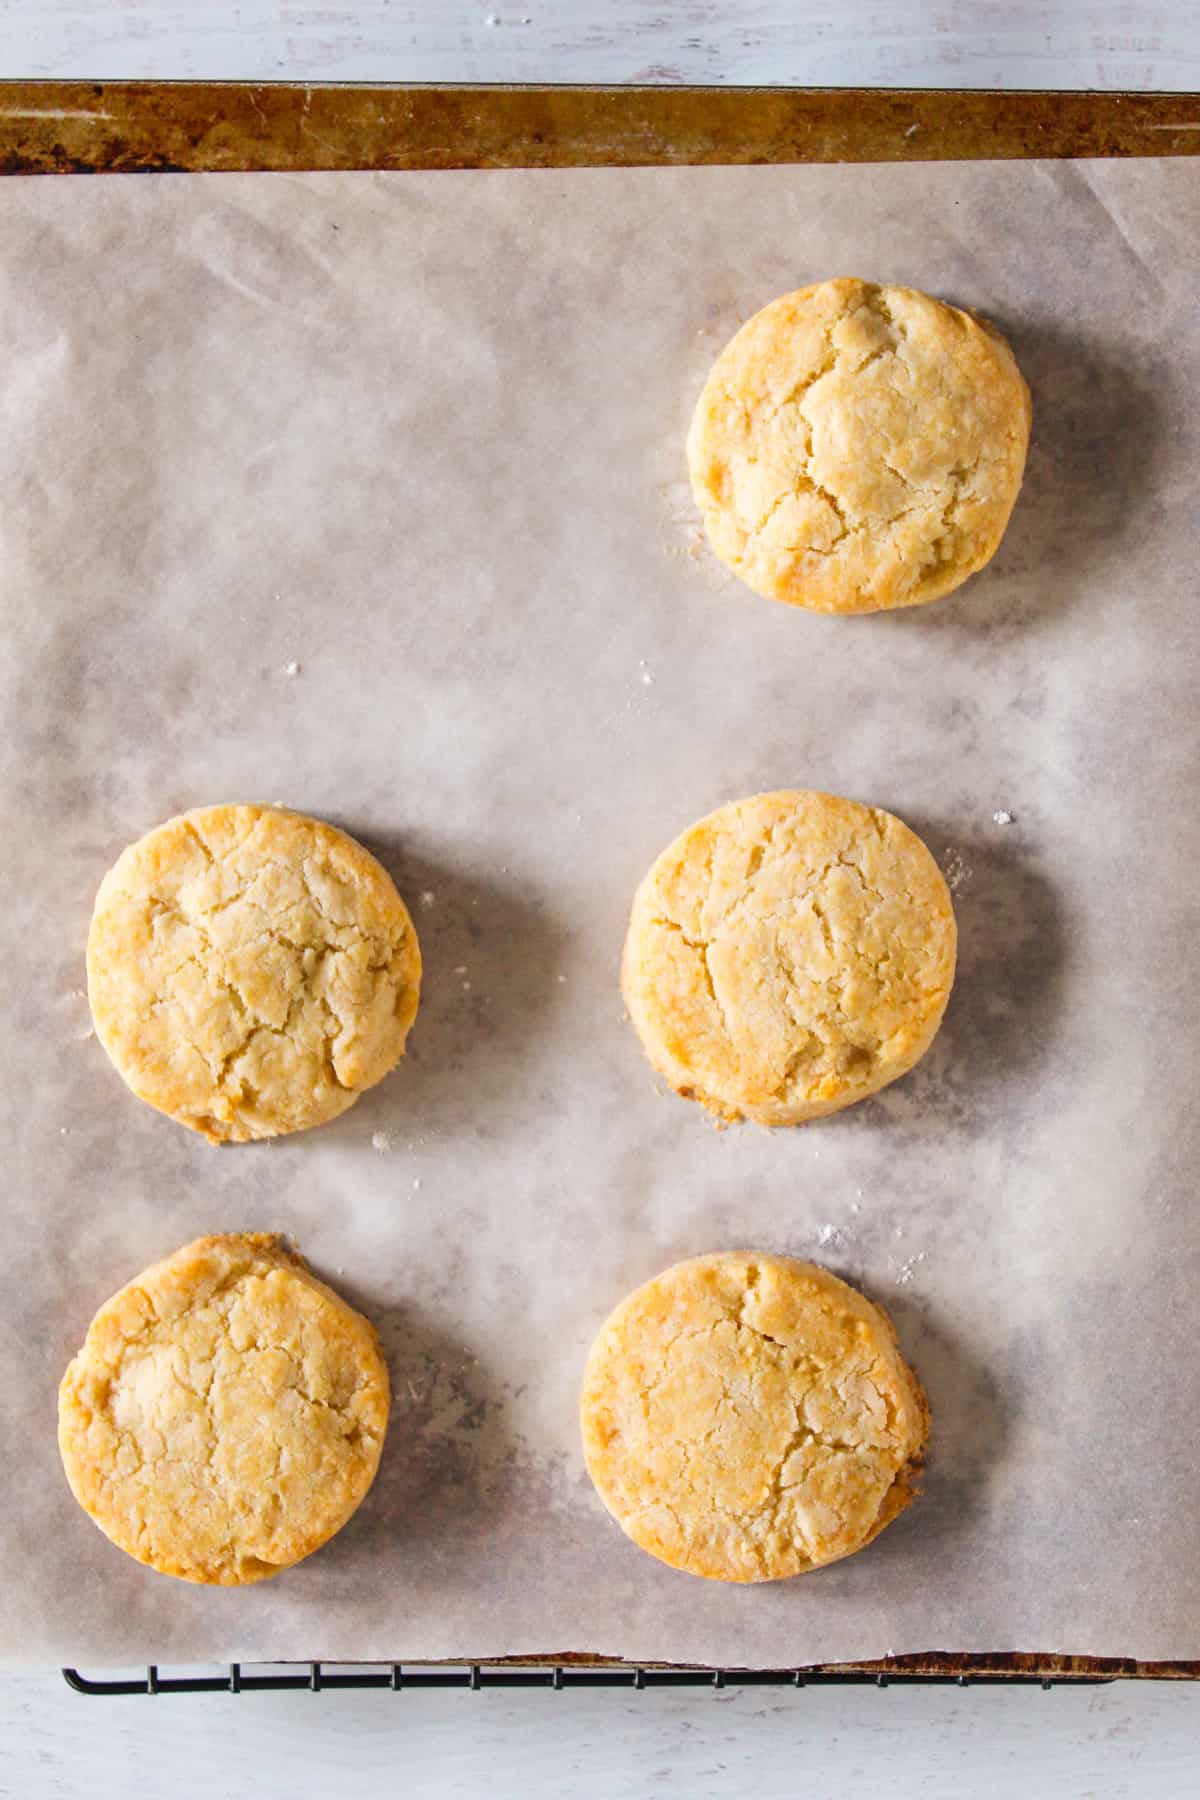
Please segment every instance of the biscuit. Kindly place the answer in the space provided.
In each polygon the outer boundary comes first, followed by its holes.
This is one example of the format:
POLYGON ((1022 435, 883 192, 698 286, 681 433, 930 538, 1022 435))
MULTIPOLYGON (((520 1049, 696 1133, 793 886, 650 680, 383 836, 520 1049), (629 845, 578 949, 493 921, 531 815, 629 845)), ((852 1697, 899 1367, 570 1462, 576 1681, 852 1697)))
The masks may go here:
POLYGON ((770 1126, 796 1124, 840 1109, 873 1094, 911 1069, 933 1041, 949 997, 955 967, 956 929, 949 891, 930 853, 911 829, 885 811, 813 791, 779 791, 728 804, 686 830, 654 863, 636 893, 624 951, 622 985, 628 1011, 651 1063, 677 1091, 729 1121, 745 1117, 770 1126))
POLYGON ((852 613, 923 604, 949 593, 986 564, 1000 543, 1021 484, 1031 421, 1030 395, 1006 341, 986 322, 915 290, 838 278, 780 297, 750 319, 720 354, 697 404, 686 445, 693 488, 715 554, 759 594, 818 611, 852 613))
POLYGON ((422 959, 412 919, 385 869, 354 840, 330 825, 275 807, 223 805, 189 812, 165 822, 123 852, 99 888, 87 944, 88 992, 97 1036, 126 1083, 141 1099, 214 1142, 267 1138, 321 1124, 344 1111, 398 1063, 418 1007, 422 959))
POLYGON ((100 1308, 59 1387, 59 1445, 68 1480, 78 1502, 114 1544, 156 1570, 201 1584, 239 1585, 269 1578, 319 1548, 347 1522, 371 1486, 380 1459, 389 1413, 389 1380, 375 1331, 369 1322, 314 1276, 280 1236, 235 1234, 201 1238, 145 1271, 100 1308))
POLYGON ((710 1579, 745 1583, 790 1577, 851 1555, 869 1542, 913 1500, 930 1419, 922 1386, 904 1361, 886 1313, 819 1266, 781 1257, 717 1253, 677 1264, 629 1295, 606 1322, 588 1358, 581 1402, 583 1445, 588 1471, 606 1507, 634 1543, 671 1566, 710 1579))

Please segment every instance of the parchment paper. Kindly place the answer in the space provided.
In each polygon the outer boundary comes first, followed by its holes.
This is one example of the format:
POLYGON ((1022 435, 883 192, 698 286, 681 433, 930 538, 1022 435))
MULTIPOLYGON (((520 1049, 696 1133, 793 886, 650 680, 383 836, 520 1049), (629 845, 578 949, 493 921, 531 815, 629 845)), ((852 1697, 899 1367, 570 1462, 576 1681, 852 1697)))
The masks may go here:
POLYGON ((1195 164, 10 181, 1 187, 4 805, 1 1649, 8 1660, 375 1659, 561 1652, 781 1665, 937 1648, 1200 1657, 1196 1324, 1197 639, 1200 195, 1195 164), (839 622, 764 602, 723 574, 698 540, 681 442, 706 367, 738 322, 778 292, 832 273, 859 273, 917 285, 983 310, 1009 331, 1036 398, 1027 486, 995 564, 956 597, 914 613, 839 622), (932 1398, 936 1435, 926 1497, 861 1557, 794 1582, 739 1590, 670 1572, 628 1544, 591 1493, 576 1444, 576 1387, 590 1338, 621 1295, 676 1257, 739 1245, 821 1257, 889 1306, 932 1398), (281 801, 340 821, 382 855, 417 914, 427 988, 406 1064, 339 1123, 272 1146, 215 1150, 131 1099, 88 1032, 82 956, 94 888, 121 846, 180 807, 242 797, 281 801), (622 1010, 616 974, 629 901, 646 864, 687 822, 723 801, 775 785, 815 785, 892 807, 926 835, 957 887, 962 969, 943 1032, 920 1071, 873 1102, 798 1132, 714 1131, 699 1109, 658 1091, 622 1010), (71 1500, 56 1457, 55 1385, 97 1305, 141 1267, 203 1231, 279 1227, 382 1327, 396 1402, 380 1480, 336 1542, 278 1581, 209 1593, 147 1572, 109 1546, 71 1500))

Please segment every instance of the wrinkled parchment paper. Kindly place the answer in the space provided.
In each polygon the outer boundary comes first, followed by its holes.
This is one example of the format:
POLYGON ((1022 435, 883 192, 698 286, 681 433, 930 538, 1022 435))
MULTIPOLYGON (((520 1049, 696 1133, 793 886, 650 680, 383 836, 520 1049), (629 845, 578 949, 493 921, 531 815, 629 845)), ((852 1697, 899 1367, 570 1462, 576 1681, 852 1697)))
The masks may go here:
POLYGON ((570 1651, 764 1666, 941 1648, 1200 1657, 1196 973, 1200 185, 1195 164, 1146 164, 10 181, 0 186, 4 819, 1 1650, 13 1662, 475 1656, 570 1651), (682 435, 708 363, 741 319, 780 291, 837 272, 910 283, 984 310, 1010 334, 1036 399, 1027 486, 993 567, 927 611, 843 621, 806 616, 742 590, 703 549, 684 477, 682 435), (931 1395, 937 1435, 925 1498, 864 1555, 790 1583, 738 1590, 673 1573, 630 1546, 593 1498, 577 1448, 575 1393, 590 1338, 624 1292, 678 1257, 738 1245, 820 1257, 888 1305, 931 1395), (406 1065, 334 1126, 271 1146, 213 1149, 131 1099, 88 1032, 82 953, 95 885, 121 846, 180 807, 242 797, 283 802, 340 821, 381 855, 415 911, 426 958, 426 990, 406 1065), (714 1131, 698 1108, 659 1092, 623 1014, 616 976, 628 905, 648 861, 689 821, 725 800, 776 785, 815 785, 888 806, 923 831, 956 887, 962 965, 944 1030, 920 1071, 867 1105, 797 1132, 714 1131), (379 1482, 336 1542, 272 1584, 212 1593, 153 1575, 111 1548, 70 1498, 55 1451, 55 1385, 97 1305, 138 1269, 202 1231, 278 1227, 381 1326, 394 1374, 395 1410, 379 1482))

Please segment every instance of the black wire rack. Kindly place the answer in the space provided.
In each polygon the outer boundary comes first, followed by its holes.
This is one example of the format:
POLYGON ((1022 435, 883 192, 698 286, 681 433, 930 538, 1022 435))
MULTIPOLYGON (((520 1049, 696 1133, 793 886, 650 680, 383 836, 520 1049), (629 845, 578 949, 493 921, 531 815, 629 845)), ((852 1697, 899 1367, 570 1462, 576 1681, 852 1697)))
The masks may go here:
POLYGON ((349 1667, 312 1661, 285 1665, 228 1664, 210 1674, 173 1674, 150 1664, 143 1675, 120 1678, 94 1678, 73 1667, 61 1669, 66 1682, 76 1693, 103 1698, 211 1693, 240 1694, 262 1692, 373 1690, 397 1693, 412 1690, 534 1690, 623 1689, 633 1691, 674 1688, 735 1689, 741 1687, 802 1688, 822 1686, 944 1686, 1025 1685, 1049 1689, 1060 1686, 1099 1685, 1140 1672, 1137 1665, 1121 1664, 1047 1673, 1037 1668, 973 1668, 968 1672, 899 1666, 892 1669, 760 1669, 550 1663, 534 1665, 471 1663, 460 1665, 408 1663, 367 1664, 349 1667))

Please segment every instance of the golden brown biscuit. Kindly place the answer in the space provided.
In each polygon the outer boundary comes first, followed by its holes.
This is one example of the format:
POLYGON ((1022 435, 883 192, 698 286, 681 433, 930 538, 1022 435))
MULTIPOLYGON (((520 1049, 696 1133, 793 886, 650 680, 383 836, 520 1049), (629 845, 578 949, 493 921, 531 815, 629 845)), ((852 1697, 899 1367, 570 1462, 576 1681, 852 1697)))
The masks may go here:
POLYGON ((375 1478, 388 1422, 390 1384, 375 1331, 369 1322, 314 1276, 281 1237, 257 1234, 204 1237, 147 1270, 101 1307, 59 1388, 59 1444, 69 1483, 79 1503, 112 1541, 142 1563, 192 1582, 235 1586, 268 1578, 319 1548, 349 1520, 375 1478))
POLYGON ((727 805, 687 829, 654 863, 636 893, 624 952, 622 986, 628 1010, 652 1065, 680 1092, 729 1121, 745 1117, 770 1126, 801 1123, 864 1099, 911 1069, 932 1043, 948 1000, 955 967, 956 928, 948 889, 931 855, 911 829, 887 812, 825 794, 802 790, 773 792, 727 805))
POLYGON ((97 895, 88 944, 88 991, 97 1036, 130 1089, 148 1103, 215 1142, 265 1138, 318 1125, 342 1113, 398 1063, 418 1007, 421 960, 414 924, 389 875, 360 844, 330 825, 278 808, 226 804, 173 817, 127 849, 105 877, 97 895))
POLYGON ((752 1583, 792 1576, 850 1555, 869 1542, 913 1500, 930 1419, 923 1389, 901 1355, 887 1314, 821 1267, 781 1257, 717 1253, 677 1264, 627 1297, 606 1322, 588 1358, 580 1410, 587 1470, 607 1508, 635 1544, 674 1567, 711 1579, 752 1583))
POLYGON ((1030 394, 1007 344, 987 322, 912 289, 838 278, 778 298, 749 320, 721 353, 699 398, 687 442, 693 488, 714 552, 752 588, 764 596, 824 612, 863 612, 921 604, 949 593, 988 562, 1001 540, 1021 484, 1031 420, 1030 394))

